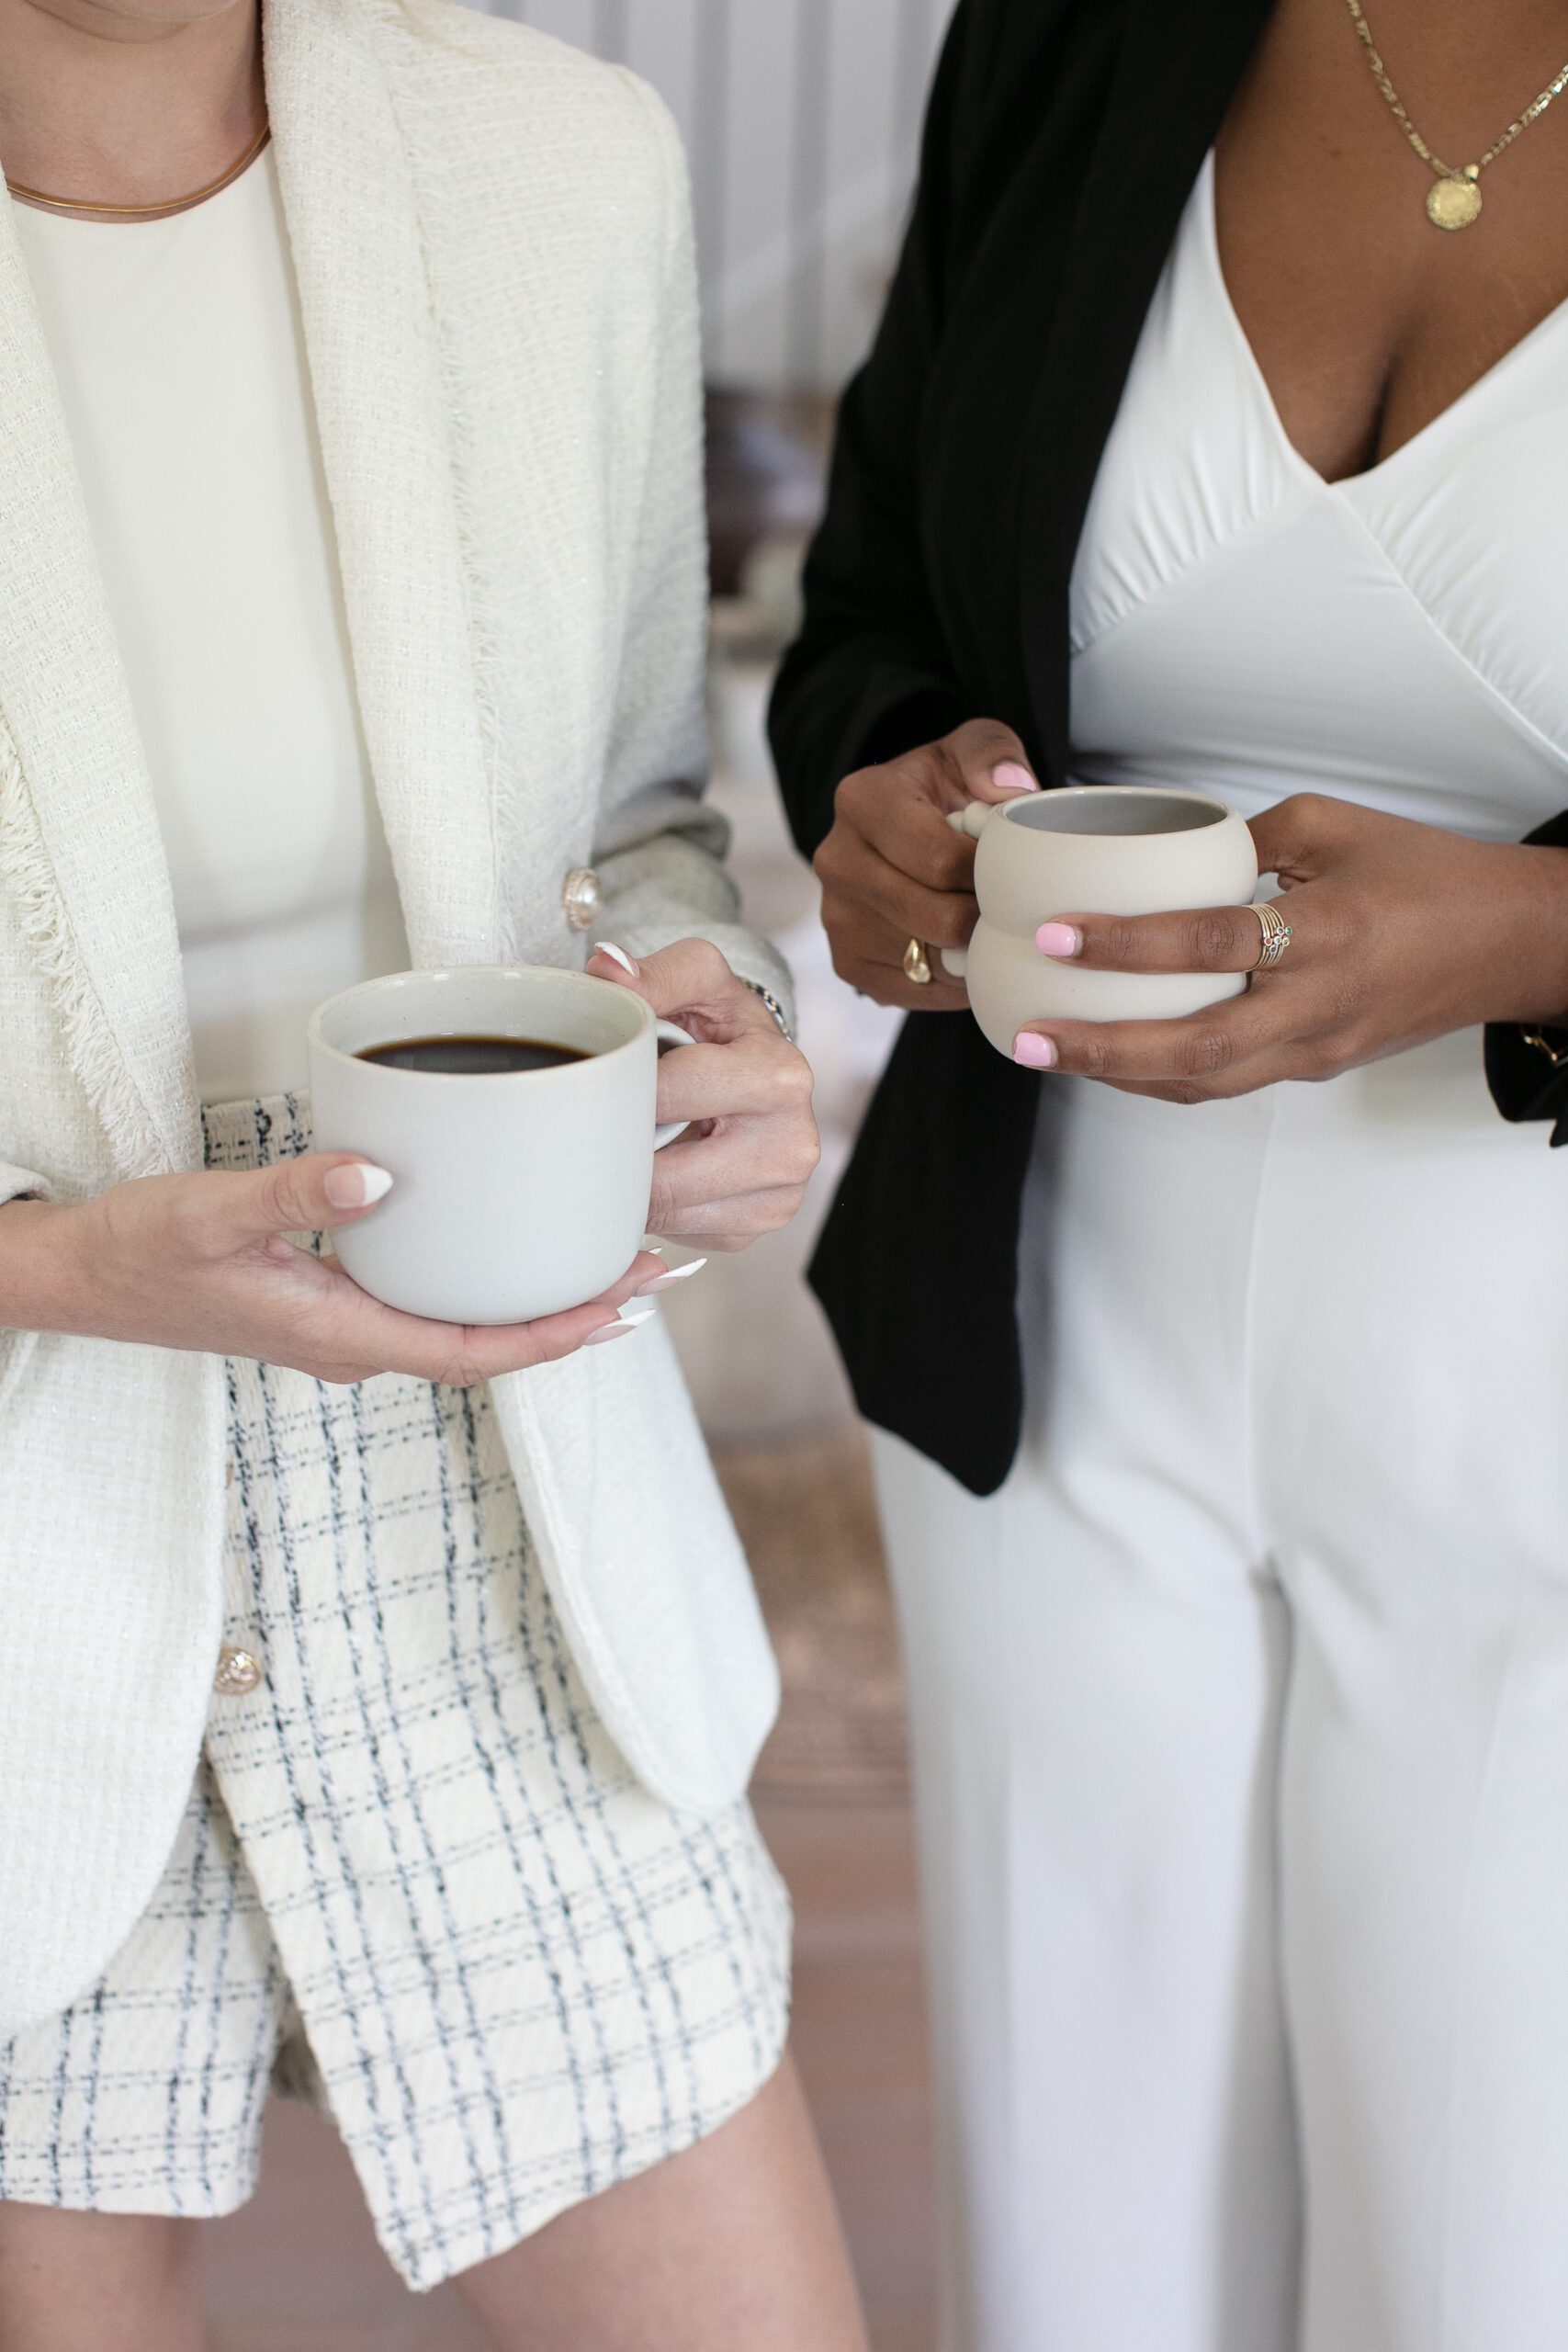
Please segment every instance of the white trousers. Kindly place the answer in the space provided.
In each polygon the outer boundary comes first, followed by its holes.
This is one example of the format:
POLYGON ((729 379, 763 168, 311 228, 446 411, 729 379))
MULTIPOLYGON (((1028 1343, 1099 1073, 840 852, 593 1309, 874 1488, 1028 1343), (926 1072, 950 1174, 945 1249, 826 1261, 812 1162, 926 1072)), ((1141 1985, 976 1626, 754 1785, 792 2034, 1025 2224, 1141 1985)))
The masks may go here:
POLYGON ((1066 1081, 1070 1103, 1032 1188, 1021 1304, 1040 1349, 1024 1456, 1000 1495, 980 1502, 892 1438, 874 1442, 911 1688, 952 2252, 947 2352, 1563 2352, 1568 2344, 1568 1155, 1495 1117, 1472 1035, 1334 1082, 1189 1110, 1066 1081))

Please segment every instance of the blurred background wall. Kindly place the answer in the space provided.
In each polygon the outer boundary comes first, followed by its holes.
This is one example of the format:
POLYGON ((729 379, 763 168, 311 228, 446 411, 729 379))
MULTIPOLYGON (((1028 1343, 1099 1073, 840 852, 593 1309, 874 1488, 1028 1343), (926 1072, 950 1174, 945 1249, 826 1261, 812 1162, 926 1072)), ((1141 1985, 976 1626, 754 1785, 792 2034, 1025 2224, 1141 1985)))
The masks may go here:
POLYGON ((490 12, 520 19, 633 67, 660 89, 679 119, 690 152, 702 257, 710 379, 759 394, 834 390, 863 353, 907 203, 925 88, 951 0, 491 0, 490 12))
MULTIPOLYGON (((825 1157, 805 1213, 792 1231, 712 1266, 664 1306, 756 1575, 784 1672, 785 1705, 754 1788, 760 1818, 795 1896, 797 1922, 795 2041, 869 2304, 874 2352, 933 2352, 933 2165, 903 1712, 895 1629, 861 1437, 837 1358, 804 1279, 805 1262, 897 1022, 836 981, 818 920, 818 892, 782 821, 762 722, 773 671, 795 622, 800 560, 819 510, 835 397, 873 334, 908 204, 926 86, 953 0, 490 0, 487 7, 631 66, 660 88, 680 120, 691 155, 705 306, 714 602, 708 693, 716 799, 734 829, 734 861, 751 920, 779 940, 797 976, 801 1042, 816 1069, 825 1157)), ((478 2339, 449 2290, 420 2301, 406 2296, 374 2246, 344 2156, 316 2117, 274 2103, 261 2197, 211 2237, 215 2352, 476 2352, 478 2339)))

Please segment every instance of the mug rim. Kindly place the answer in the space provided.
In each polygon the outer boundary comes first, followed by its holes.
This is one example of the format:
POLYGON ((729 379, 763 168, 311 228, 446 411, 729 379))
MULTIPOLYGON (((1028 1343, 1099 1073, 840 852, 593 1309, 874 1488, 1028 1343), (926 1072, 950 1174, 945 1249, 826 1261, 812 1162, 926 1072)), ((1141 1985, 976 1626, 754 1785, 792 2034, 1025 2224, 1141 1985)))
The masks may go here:
MULTIPOLYGON (((1195 787, 1079 784, 1051 787, 998 806, 1003 820, 1026 820, 1030 810, 1052 800, 1077 798, 1141 796, 1145 798, 1188 803, 1211 810, 1221 822, 1237 813, 1215 795, 1195 787)), ((1146 836, 1079 831, 1070 837, 1077 840, 1126 842, 1142 838, 1170 838, 1167 836, 1146 836)), ((1025 831, 1048 832, 1050 829, 1024 824, 1025 831)))
POLYGON ((637 1006, 640 1018, 635 1033, 614 1046, 585 1051, 581 1060, 537 1069, 482 1073, 488 1087, 497 1079, 513 1085, 547 1079, 561 1082, 634 1048, 659 1021, 645 999, 613 983, 566 967, 512 965, 415 967, 404 972, 377 976, 339 991, 314 1008, 306 1025, 309 1050, 383 1078, 444 1084, 472 1082, 476 1073, 414 1069, 368 1061, 363 1050, 345 1049, 323 1036, 321 1024, 325 1016, 349 1001, 413 980, 551 978, 612 993, 618 1001, 637 1006))

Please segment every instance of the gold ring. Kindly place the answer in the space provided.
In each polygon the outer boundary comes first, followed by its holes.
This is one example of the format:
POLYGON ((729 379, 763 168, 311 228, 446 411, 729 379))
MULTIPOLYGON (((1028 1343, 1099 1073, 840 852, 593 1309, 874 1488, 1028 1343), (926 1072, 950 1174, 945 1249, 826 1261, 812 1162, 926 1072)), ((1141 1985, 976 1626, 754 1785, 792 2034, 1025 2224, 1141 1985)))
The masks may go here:
POLYGON ((903 965, 905 975, 913 984, 922 987, 931 983, 933 976, 926 947, 918 938, 911 938, 905 952, 903 965))
POLYGON ((1259 921, 1261 934, 1260 955, 1253 969, 1259 972, 1272 970, 1280 963, 1292 941, 1293 930, 1279 912, 1275 903, 1256 903, 1251 910, 1259 921))

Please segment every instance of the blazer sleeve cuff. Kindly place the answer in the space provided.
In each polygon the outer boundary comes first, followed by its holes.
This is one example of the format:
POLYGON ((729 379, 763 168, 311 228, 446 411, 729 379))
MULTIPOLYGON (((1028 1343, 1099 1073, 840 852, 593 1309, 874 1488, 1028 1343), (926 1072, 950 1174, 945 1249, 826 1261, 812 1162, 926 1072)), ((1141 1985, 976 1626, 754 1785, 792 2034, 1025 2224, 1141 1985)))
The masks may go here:
MULTIPOLYGON (((1504 1118, 1511 1122, 1552 1121, 1552 1147, 1568 1146, 1568 1026, 1490 1024, 1485 1033, 1485 1071, 1494 1101, 1504 1118)), ((1568 812, 1562 813, 1528 836, 1528 844, 1568 849, 1568 812)))
POLYGON ((719 948, 738 979, 780 1005, 790 1037, 797 1035, 795 993, 790 969, 773 944, 742 925, 696 920, 626 925, 615 935, 616 943, 636 959, 650 955, 688 937, 702 937, 719 948))
POLYGON ((0 1162, 0 1207, 14 1200, 28 1198, 48 1200, 53 1197, 52 1189, 45 1178, 38 1173, 14 1165, 0 1162))

